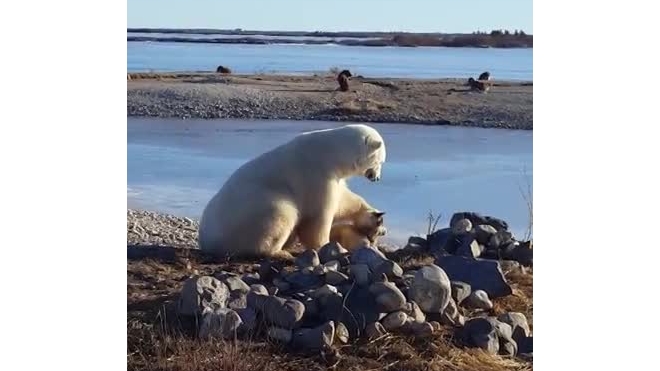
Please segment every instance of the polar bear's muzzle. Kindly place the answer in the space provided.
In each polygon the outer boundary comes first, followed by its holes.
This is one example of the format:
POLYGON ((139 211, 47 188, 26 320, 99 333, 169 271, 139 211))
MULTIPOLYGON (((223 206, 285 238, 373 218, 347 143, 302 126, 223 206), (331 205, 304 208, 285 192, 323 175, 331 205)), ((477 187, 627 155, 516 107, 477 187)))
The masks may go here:
POLYGON ((368 169, 367 171, 366 169, 365 176, 366 178, 373 182, 375 181, 379 181, 380 180, 380 176, 381 175, 377 174, 376 170, 372 169, 368 169))

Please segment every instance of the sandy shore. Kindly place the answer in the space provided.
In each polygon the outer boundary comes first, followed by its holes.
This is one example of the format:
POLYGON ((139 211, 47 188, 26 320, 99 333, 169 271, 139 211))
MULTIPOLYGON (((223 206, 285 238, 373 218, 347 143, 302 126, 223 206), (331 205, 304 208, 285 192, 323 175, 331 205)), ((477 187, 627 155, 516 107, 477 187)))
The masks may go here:
POLYGON ((129 74, 127 85, 127 106, 128 116, 193 118, 280 119, 406 123, 518 129, 533 130, 533 87, 531 82, 514 82, 496 81, 488 93, 470 92, 465 85, 465 79, 441 79, 437 80, 384 78, 378 79, 355 77, 351 79, 350 92, 338 92, 335 75, 328 74, 307 76, 251 75, 223 75, 212 73, 169 73, 165 74, 129 74))

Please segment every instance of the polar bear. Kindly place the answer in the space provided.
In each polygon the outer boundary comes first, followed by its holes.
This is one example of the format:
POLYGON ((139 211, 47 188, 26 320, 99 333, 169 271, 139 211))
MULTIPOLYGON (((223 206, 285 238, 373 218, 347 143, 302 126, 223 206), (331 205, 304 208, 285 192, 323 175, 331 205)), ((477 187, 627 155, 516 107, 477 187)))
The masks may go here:
POLYGON ((236 170, 207 204, 200 219, 199 236, 199 248, 224 257, 277 257, 289 259, 293 256, 282 248, 295 237, 307 248, 317 249, 328 243, 332 222, 354 218, 365 210, 374 210, 362 197, 352 192, 346 185, 346 179, 360 174, 373 182, 380 181, 382 166, 386 159, 385 143, 378 131, 368 125, 352 124, 335 128, 306 132, 246 163, 236 170))

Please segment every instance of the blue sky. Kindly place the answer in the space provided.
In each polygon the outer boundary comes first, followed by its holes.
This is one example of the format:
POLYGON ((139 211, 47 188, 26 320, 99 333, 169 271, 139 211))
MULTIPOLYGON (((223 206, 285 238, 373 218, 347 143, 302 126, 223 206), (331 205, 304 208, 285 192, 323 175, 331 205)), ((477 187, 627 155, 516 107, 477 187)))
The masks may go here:
POLYGON ((203 28, 263 30, 314 31, 391 31, 440 32, 471 32, 476 30, 489 31, 493 29, 520 29, 532 34, 532 0, 233 0, 127 0, 128 10, 128 27, 191 28, 203 28))

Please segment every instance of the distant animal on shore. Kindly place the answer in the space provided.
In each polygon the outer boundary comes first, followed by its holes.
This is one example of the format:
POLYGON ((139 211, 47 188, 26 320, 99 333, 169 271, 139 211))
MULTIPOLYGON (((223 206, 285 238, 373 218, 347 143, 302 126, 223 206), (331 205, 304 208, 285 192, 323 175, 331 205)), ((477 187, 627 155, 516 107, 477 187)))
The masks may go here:
POLYGON ((478 80, 490 80, 490 76, 491 76, 489 72, 487 71, 479 75, 478 80))
POLYGON ((363 246, 367 246, 376 247, 376 243, 379 237, 386 235, 387 230, 384 226, 383 215, 386 213, 378 210, 363 211, 363 213, 349 223, 345 223, 341 221, 332 226, 330 234, 330 241, 337 242, 343 247, 350 251, 363 246))
POLYGON ((342 70, 338 75, 337 80, 339 84, 340 90, 345 92, 349 90, 349 78, 353 76, 352 75, 349 70, 342 70))
POLYGON ((481 81, 476 80, 471 77, 470 77, 467 84, 471 89, 472 90, 476 90, 482 92, 487 92, 490 88, 489 84, 487 84, 481 81))
POLYGON ((221 65, 217 67, 216 72, 217 73, 229 74, 231 73, 231 69, 227 67, 221 65))

